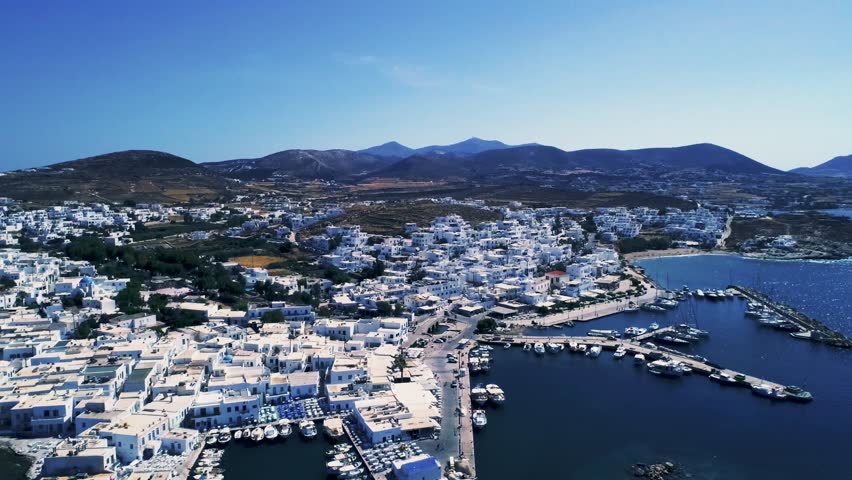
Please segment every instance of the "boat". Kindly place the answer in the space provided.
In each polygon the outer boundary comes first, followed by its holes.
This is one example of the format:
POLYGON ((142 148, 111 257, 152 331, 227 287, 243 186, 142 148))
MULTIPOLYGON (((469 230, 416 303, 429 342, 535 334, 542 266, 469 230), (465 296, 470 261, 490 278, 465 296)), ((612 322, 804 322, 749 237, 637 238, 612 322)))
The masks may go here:
POLYGON ((569 341, 568 345, 570 351, 575 353, 578 351, 578 347, 579 347, 578 343, 574 341, 569 341))
POLYGON ((630 313, 639 312, 639 307, 632 301, 628 303, 628 304, 624 311, 630 313))
POLYGON ((346 464, 339 460, 332 460, 326 463, 327 473, 333 475, 338 474, 341 468, 345 466, 346 464))
POLYGON ((700 289, 699 289, 695 291, 696 296, 700 297, 704 297, 705 295, 705 293, 700 289))
POLYGON ((686 340, 677 337, 670 334, 659 335, 655 336, 656 341, 673 345, 683 345, 691 343, 686 340))
POLYGON ((655 322, 656 323, 652 323, 649 327, 649 329, 653 331, 653 330, 657 330, 660 328, 659 324, 655 322))
POLYGON ((790 385, 784 388, 784 392, 790 400, 803 403, 809 402, 813 400, 812 393, 808 392, 797 386, 790 385))
POLYGON ((687 334, 691 336, 698 337, 705 337, 709 336, 709 332, 701 329, 695 328, 685 324, 680 324, 674 327, 675 332, 687 334))
POLYGON ((489 384, 485 387, 487 392, 489 400, 493 403, 497 405, 502 405, 505 401, 505 394, 503 390, 499 386, 495 384, 489 384))
POLYGON ((318 432, 316 426, 314 422, 309 420, 304 420, 299 423, 299 428, 300 432, 304 437, 308 439, 312 439, 316 437, 318 432))
POLYGON ((710 374, 709 378, 713 381, 719 383, 723 385, 733 385, 739 383, 735 379, 728 375, 724 373, 720 372, 715 372, 710 374))
POLYGON ((243 432, 243 431, 238 429, 234 432, 233 437, 235 440, 239 440, 242 438, 243 432))
POLYGON ((581 353, 586 353, 588 348, 586 344, 580 344, 577 349, 578 352, 581 353))
POLYGON ((596 345, 590 348, 586 353, 586 355, 591 357, 592 358, 597 358, 600 354, 602 350, 602 346, 596 345))
POLYGON ((252 430, 251 435, 251 439, 256 442, 257 442, 261 441, 264 437, 264 431, 261 427, 257 427, 252 430))
POLYGON ((292 432, 292 428, 289 422, 285 419, 280 419, 278 423, 278 429, 280 438, 285 438, 289 436, 292 432))
POLYGON ((661 313, 666 311, 666 309, 660 306, 653 304, 645 304, 640 308, 643 310, 652 312, 661 313))
POLYGON ((527 352, 532 350, 532 345, 529 343, 525 343, 523 346, 523 351, 527 352))
POLYGON ((487 423, 487 418, 485 412, 482 410, 474 410, 472 414, 472 423, 475 429, 481 429, 485 427, 487 423))
POLYGON ((556 353, 560 352, 564 349, 564 345, 559 343, 547 343, 546 346, 548 352, 552 353, 556 353))
POLYGON ((217 443, 224 445, 230 442, 232 435, 229 427, 225 427, 219 431, 217 439, 217 443))
POLYGON ((512 344, 510 342, 506 342, 504 345, 504 349, 507 349, 511 348, 512 344))
POLYGON ((631 337, 643 335, 647 333, 647 329, 639 327, 634 327, 630 326, 632 327, 627 327, 624 332, 624 336, 627 337, 631 337))
POLYGON ((751 388, 754 394, 775 400, 781 400, 786 399, 787 395, 782 388, 776 388, 766 384, 753 384, 751 388))
POLYGON ((648 368, 650 372, 660 376, 674 378, 682 376, 685 373, 682 365, 676 362, 660 359, 662 360, 656 360, 648 364, 648 368))
POLYGON ((214 445, 218 440, 218 438, 219 430, 215 428, 209 431, 206 439, 205 442, 207 445, 214 445))
POLYGON ((609 330, 591 329, 588 333, 589 336, 604 337, 613 337, 617 338, 622 335, 616 330, 609 330))
POLYGON ((640 353, 636 353, 634 356, 634 363, 638 365, 639 364, 645 363, 645 358, 644 354, 640 353))
POLYGON ((275 427, 271 425, 268 425, 264 428, 263 433, 265 438, 269 440, 273 440, 278 437, 278 431, 275 427))
POLYGON ((488 400, 488 393, 486 389, 480 384, 471 389, 471 399, 475 404, 480 405, 484 405, 488 400))
POLYGON ((623 358, 626 354, 626 350, 624 346, 619 346, 616 350, 613 356, 615 359, 619 359, 623 358))
POLYGON ((658 305, 663 308, 668 309, 673 309, 677 307, 679 303, 675 300, 667 299, 660 299, 655 303, 658 305))
POLYGON ((541 343, 535 343, 533 349, 535 353, 540 355, 545 353, 545 348, 543 344, 541 343))
POLYGON ((330 438, 334 440, 341 438, 344 434, 343 421, 339 418, 326 418, 322 424, 324 434, 330 438))

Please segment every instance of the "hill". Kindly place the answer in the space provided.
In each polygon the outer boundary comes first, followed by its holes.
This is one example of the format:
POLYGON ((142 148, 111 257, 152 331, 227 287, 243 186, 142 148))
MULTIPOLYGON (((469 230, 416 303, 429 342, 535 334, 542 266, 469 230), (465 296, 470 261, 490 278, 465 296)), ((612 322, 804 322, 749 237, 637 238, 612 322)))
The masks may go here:
POLYGON ((187 159, 163 152, 146 150, 128 150, 63 162, 40 168, 9 172, 0 177, 0 190, 7 196, 20 200, 35 202, 50 202, 62 200, 99 201, 119 202, 127 200, 168 203, 215 199, 225 195, 229 181, 187 159))
POLYGON ((663 175, 675 172, 716 173, 743 175, 768 173, 775 174, 783 173, 731 150, 711 144, 698 144, 680 147, 639 149, 635 150, 591 149, 567 152, 554 147, 538 145, 529 145, 486 151, 450 162, 437 159, 433 156, 420 156, 403 159, 373 174, 377 177, 435 179, 455 177, 478 178, 524 173, 562 173, 581 171, 611 174, 636 174, 663 175))
POLYGON ((274 176, 287 176, 303 179, 314 179, 337 180, 377 170, 393 162, 392 158, 345 150, 305 150, 295 149, 278 152, 260 158, 231 160, 219 162, 205 163, 203 166, 226 176, 248 180, 268 178, 274 176))
POLYGON ((386 157, 391 157, 402 158, 407 157, 415 153, 415 150, 399 143, 395 141, 391 141, 380 145, 361 150, 358 152, 372 155, 386 157))
POLYGON ((802 167, 791 170, 792 173, 814 176, 841 177, 847 177, 852 178, 852 155, 839 156, 814 167, 802 167))

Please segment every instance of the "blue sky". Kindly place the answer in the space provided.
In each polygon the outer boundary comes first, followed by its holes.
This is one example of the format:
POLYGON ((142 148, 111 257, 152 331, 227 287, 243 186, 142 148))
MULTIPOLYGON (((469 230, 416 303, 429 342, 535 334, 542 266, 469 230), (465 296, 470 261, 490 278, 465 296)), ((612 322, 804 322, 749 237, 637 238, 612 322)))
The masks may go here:
POLYGON ((453 142, 472 136, 499 139, 509 143, 539 142, 567 149, 598 147, 631 148, 713 142, 782 169, 816 164, 852 150, 852 2, 617 1, 609 2, 392 1, 288 2, 243 1, 117 2, 113 1, 53 2, 3 0, 0 4, 0 106, 0 170, 47 164, 117 150, 137 148, 164 150, 199 162, 258 156, 289 148, 363 148, 394 139, 410 146, 453 142))

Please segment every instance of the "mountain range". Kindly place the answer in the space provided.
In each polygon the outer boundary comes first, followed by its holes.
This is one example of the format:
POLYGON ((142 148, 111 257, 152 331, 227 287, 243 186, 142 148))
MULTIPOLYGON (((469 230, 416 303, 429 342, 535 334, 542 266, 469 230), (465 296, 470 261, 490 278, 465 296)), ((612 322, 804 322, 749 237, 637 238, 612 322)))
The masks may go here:
POLYGON ((839 156, 814 167, 802 167, 791 170, 790 172, 806 175, 815 176, 840 177, 852 178, 852 155, 839 156))
POLYGON ((148 150, 129 150, 55 164, 40 168, 0 173, 0 191, 4 196, 33 201, 69 199, 122 201, 129 198, 146 201, 177 202, 223 198, 234 180, 261 180, 273 177, 301 180, 323 179, 347 183, 367 182, 376 179, 473 181, 500 184, 523 182, 534 186, 564 179, 593 178, 603 182, 617 178, 622 188, 640 180, 654 180, 678 177, 685 181, 700 180, 723 181, 730 178, 769 175, 779 178, 793 174, 850 176, 852 156, 838 157, 817 167, 782 172, 729 149, 708 143, 668 148, 651 148, 630 150, 592 149, 565 151, 555 147, 536 144, 508 145, 500 141, 471 138, 453 145, 435 145, 414 149, 392 142, 359 151, 338 149, 328 150, 286 150, 261 157, 197 164, 187 159, 167 153, 148 150))

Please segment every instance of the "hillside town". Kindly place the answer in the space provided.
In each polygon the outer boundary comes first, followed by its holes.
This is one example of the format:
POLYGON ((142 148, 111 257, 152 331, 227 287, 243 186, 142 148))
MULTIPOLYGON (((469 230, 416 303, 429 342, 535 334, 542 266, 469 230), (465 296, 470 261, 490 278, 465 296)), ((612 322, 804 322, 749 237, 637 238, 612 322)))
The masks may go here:
MULTIPOLYGON (((105 473, 128 479, 150 472, 187 472, 205 443, 219 441, 222 429, 253 429, 281 421, 296 425, 345 418, 348 432, 371 444, 425 440, 423 450, 385 466, 401 479, 414 469, 429 478, 442 478, 445 440, 455 438, 454 428, 442 431, 457 377, 441 378, 427 352, 441 325, 467 336, 511 327, 513 319, 539 317, 643 294, 643 288, 627 271, 612 242, 637 236, 643 228, 663 228, 700 244, 714 244, 724 230, 725 212, 705 210, 605 209, 525 208, 519 203, 497 209, 502 219, 472 224, 459 215, 438 216, 425 225, 405 221, 403 235, 372 235, 358 226, 332 224, 346 212, 346 206, 309 204, 278 197, 257 199, 258 207, 214 205, 179 207, 69 203, 44 209, 24 210, 7 201, 0 215, 4 248, 0 258, 0 431, 19 438, 49 439, 31 473, 46 476, 105 473), (170 225, 182 219, 173 238, 199 242, 260 237, 284 250, 299 248, 311 253, 324 276, 279 272, 226 259, 207 258, 191 268, 214 270, 219 291, 201 286, 208 279, 190 269, 179 276, 140 261, 121 271, 115 261, 153 250, 161 262, 169 261, 161 240, 137 236, 161 224, 170 225), (225 287, 233 290, 234 301, 226 300, 225 287), (136 279, 139 269, 147 269, 148 276, 136 279), (106 272, 127 272, 126 278, 106 272)), ((482 202, 429 199, 436 204, 493 210, 482 202)))

